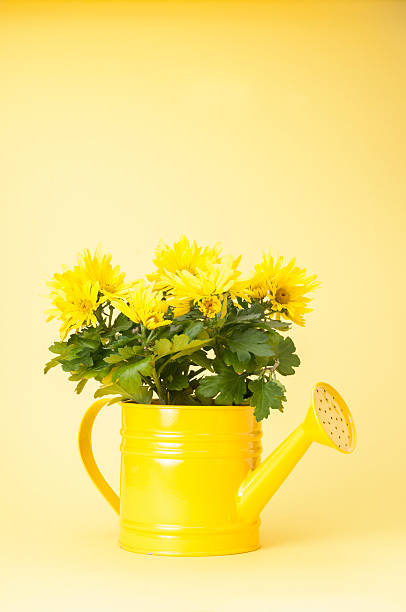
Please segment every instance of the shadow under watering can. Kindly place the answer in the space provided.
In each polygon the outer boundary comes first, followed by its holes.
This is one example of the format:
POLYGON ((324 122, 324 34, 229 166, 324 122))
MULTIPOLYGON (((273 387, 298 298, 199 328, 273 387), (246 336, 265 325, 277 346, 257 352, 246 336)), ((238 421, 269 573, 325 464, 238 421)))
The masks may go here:
POLYGON ((79 432, 79 447, 83 462, 93 482, 120 517, 120 546, 127 550, 140 553, 185 556, 225 555, 246 552, 259 548, 259 517, 262 510, 313 442, 317 442, 348 454, 355 449, 356 435, 350 411, 339 393, 327 383, 319 382, 313 387, 310 407, 303 422, 264 461, 260 462, 262 430, 250 406, 199 406, 147 405, 122 402, 122 426, 120 499, 99 471, 92 452, 91 435, 94 419, 109 399, 97 400, 84 415, 79 432))

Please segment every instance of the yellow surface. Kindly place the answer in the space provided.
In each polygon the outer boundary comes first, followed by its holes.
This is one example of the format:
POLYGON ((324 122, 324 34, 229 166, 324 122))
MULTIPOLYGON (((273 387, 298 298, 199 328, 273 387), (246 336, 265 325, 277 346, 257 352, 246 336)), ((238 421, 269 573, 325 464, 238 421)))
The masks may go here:
MULTIPOLYGON (((300 2, 78 3, 21 4, 17 1, 0 4, 1 159, 2 247, 2 404, 1 601, 4 610, 172 610, 182 612, 350 609, 399 610, 405 609, 405 488, 404 330, 405 142, 406 3, 400 2, 300 2), (270 245, 318 274, 323 283, 307 326, 293 334, 303 363, 296 376, 288 380, 288 406, 285 415, 275 414, 264 426, 265 453, 277 445, 302 420, 311 387, 318 378, 331 382, 343 395, 353 413, 358 433, 358 449, 349 457, 315 444, 262 514, 262 549, 246 555, 202 559, 147 557, 126 553, 113 544, 119 535, 115 516, 86 477, 76 448, 77 428, 90 399, 89 391, 77 398, 62 372, 40 373, 57 326, 44 324, 40 282, 62 262, 70 265, 77 250, 102 242, 133 278, 149 270, 153 245, 160 236, 171 242, 183 231, 202 242, 223 240, 228 251, 245 254, 247 267, 270 245)), ((119 467, 119 410, 113 408, 96 423, 95 454, 117 490, 119 467)))

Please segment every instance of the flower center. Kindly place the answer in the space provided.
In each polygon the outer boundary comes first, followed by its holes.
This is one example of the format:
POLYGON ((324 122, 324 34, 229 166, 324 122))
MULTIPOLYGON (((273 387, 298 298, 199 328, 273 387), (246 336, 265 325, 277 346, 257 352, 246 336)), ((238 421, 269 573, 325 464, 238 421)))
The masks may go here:
POLYGON ((276 301, 282 304, 286 304, 289 302, 290 298, 288 291, 282 288, 279 288, 276 292, 275 297, 276 301))
POLYGON ((265 283, 260 284, 252 285, 251 284, 250 291, 252 296, 256 299, 262 299, 267 296, 268 290, 268 289, 265 283))
POLYGON ((82 300, 79 305, 79 308, 82 313, 86 313, 94 309, 91 301, 87 300, 82 300))
POLYGON ((209 318, 214 318, 218 312, 220 312, 222 304, 220 299, 216 295, 206 297, 202 298, 198 303, 199 308, 204 315, 209 318))

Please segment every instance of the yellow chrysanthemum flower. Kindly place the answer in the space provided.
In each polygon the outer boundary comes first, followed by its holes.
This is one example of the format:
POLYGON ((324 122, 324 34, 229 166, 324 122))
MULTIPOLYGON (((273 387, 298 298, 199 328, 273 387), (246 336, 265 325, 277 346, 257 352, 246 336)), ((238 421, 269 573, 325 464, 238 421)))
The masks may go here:
POLYGON ((186 271, 195 276, 198 270, 206 270, 208 263, 219 263, 221 259, 222 246, 218 243, 212 247, 199 247, 195 241, 191 243, 185 235, 182 235, 179 241, 174 243, 173 246, 169 246, 162 241, 158 244, 153 262, 157 270, 146 278, 155 283, 155 287, 159 290, 167 290, 172 288, 171 275, 180 273, 186 271))
POLYGON ((170 319, 165 321, 164 316, 168 309, 169 304, 165 299, 164 301, 162 292, 156 291, 142 280, 137 282, 123 299, 112 300, 113 305, 123 313, 130 319, 136 323, 141 323, 147 328, 151 330, 171 323, 170 319))
POLYGON ((98 246, 93 256, 88 248, 78 255, 78 265, 83 271, 86 278, 93 283, 98 282, 102 294, 105 299, 112 300, 124 295, 129 290, 132 285, 124 282, 125 273, 120 272, 120 268, 117 264, 114 268, 111 263, 112 255, 109 253, 103 254, 100 246, 98 246))
POLYGON ((64 340, 69 332, 80 330, 81 328, 89 325, 96 326, 97 322, 95 311, 101 302, 98 298, 100 289, 99 284, 90 282, 79 268, 76 267, 72 270, 66 270, 60 274, 55 274, 50 282, 46 284, 52 288, 50 296, 53 304, 53 308, 47 311, 48 317, 48 321, 55 318, 62 320, 62 325, 60 329, 61 338, 64 340))
POLYGON ((282 257, 274 259, 270 253, 264 255, 261 263, 255 266, 255 272, 250 280, 248 289, 252 298, 260 300, 269 305, 269 310, 275 314, 277 318, 283 317, 296 323, 301 326, 305 324, 303 315, 312 310, 308 305, 312 299, 305 295, 317 288, 320 284, 316 279, 316 275, 307 276, 306 269, 302 269, 295 265, 295 258, 284 266, 282 257))
POLYGON ((205 270, 196 269, 195 275, 185 269, 177 274, 168 274, 171 281, 170 300, 175 308, 174 313, 176 317, 189 312, 195 303, 206 317, 212 318, 221 311, 223 317, 226 313, 227 299, 228 294, 232 299, 238 296, 246 297, 245 284, 237 279, 241 273, 237 269, 240 257, 236 260, 229 256, 222 259, 221 263, 208 263, 205 270))

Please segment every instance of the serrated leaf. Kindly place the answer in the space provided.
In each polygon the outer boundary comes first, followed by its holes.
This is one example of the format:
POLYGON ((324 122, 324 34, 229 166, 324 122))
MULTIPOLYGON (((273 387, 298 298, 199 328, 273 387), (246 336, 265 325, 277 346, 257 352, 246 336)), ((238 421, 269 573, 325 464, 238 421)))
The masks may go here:
POLYGON ((277 369, 279 373, 285 376, 294 374, 295 372, 294 367, 300 366, 300 359, 295 352, 296 348, 291 338, 289 337, 283 338, 280 334, 274 333, 271 337, 270 341, 273 351, 274 356, 279 362, 277 369))
POLYGON ((131 395, 137 391, 135 390, 142 385, 141 375, 150 376, 152 373, 151 357, 147 357, 138 361, 120 366, 114 372, 112 376, 113 382, 117 382, 125 391, 131 395))
POLYGON ((181 334, 179 335, 175 335, 172 340, 172 347, 171 352, 177 352, 181 351, 185 349, 191 344, 190 339, 186 334, 181 334))
POLYGON ((178 374, 173 377, 173 378, 167 385, 167 389, 171 391, 180 391, 189 387, 189 380, 187 376, 183 374, 178 374))
POLYGON ((243 400, 246 390, 246 385, 245 378, 239 375, 230 367, 224 366, 219 374, 201 379, 198 388, 199 394, 205 397, 215 398, 215 403, 221 405, 240 404, 243 400))
POLYGON ((255 407, 254 415, 255 415, 257 422, 268 417, 270 413, 270 409, 282 410, 282 402, 286 400, 284 386, 279 381, 271 380, 266 380, 261 378, 248 383, 248 388, 253 394, 250 400, 250 405, 255 407))
MULTIPOLYGON (((142 354, 144 351, 143 347, 138 345, 134 345, 130 346, 127 345, 122 347, 116 347, 118 352, 117 353, 113 353, 109 355, 104 357, 104 361, 107 363, 114 364, 129 360, 133 358, 134 356, 142 354)), ((128 339, 125 341, 128 342, 128 339)))
POLYGON ((166 338, 162 338, 162 339, 156 341, 153 348, 154 352, 157 356, 159 358, 166 355, 171 353, 172 345, 171 341, 170 340, 166 338))
POLYGON ((207 341, 195 339, 196 340, 190 340, 186 334, 181 334, 179 335, 174 335, 171 341, 165 338, 163 339, 157 340, 154 346, 154 352, 157 356, 158 359, 167 355, 176 355, 173 359, 192 353, 197 349, 207 344, 207 341))
POLYGON ((246 329, 236 328, 226 340, 228 347, 232 352, 236 353, 239 361, 248 361, 250 358, 250 353, 260 356, 271 356, 273 351, 269 343, 269 336, 264 332, 255 328, 250 328, 246 329))

